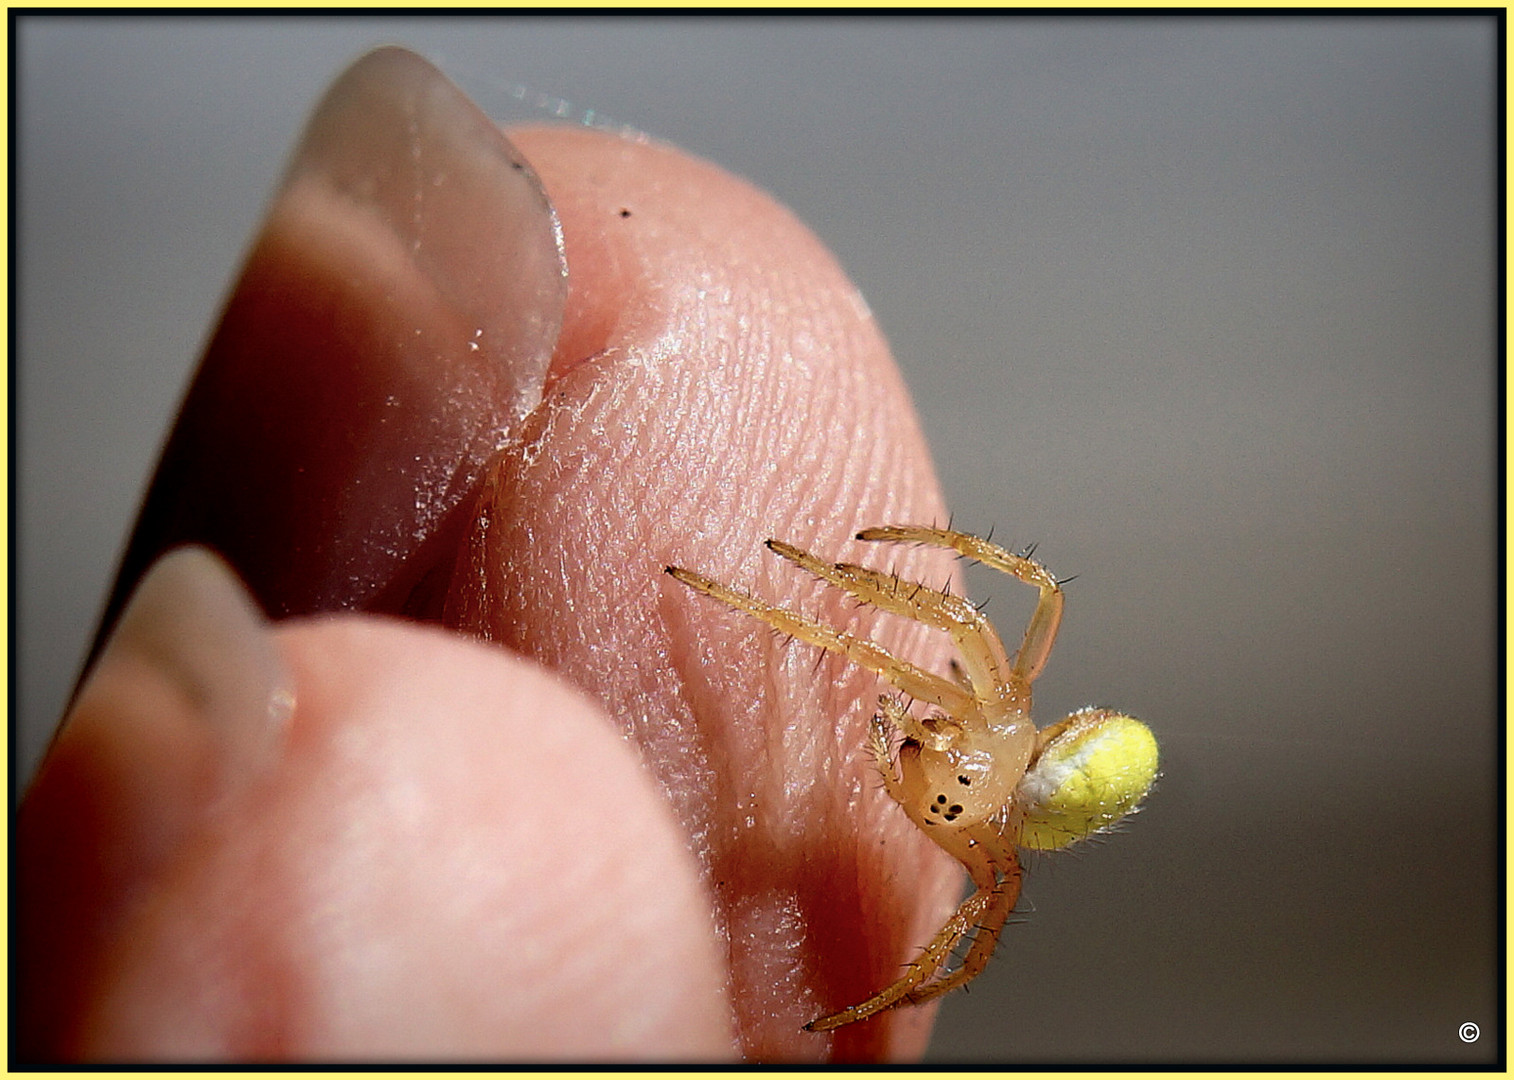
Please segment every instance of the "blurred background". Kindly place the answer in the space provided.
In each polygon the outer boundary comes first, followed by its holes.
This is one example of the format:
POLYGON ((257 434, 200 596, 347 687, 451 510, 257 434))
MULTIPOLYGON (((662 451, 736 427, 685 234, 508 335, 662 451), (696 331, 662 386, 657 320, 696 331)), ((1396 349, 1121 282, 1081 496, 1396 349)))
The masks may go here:
MULTIPOLYGON (((31 775, 69 692, 161 439, 306 113, 343 67, 373 45, 402 42, 430 57, 501 120, 620 121, 704 156, 772 191, 833 249, 866 295, 915 394, 958 525, 1016 546, 1032 541, 1058 575, 1075 575, 1061 640, 1037 692, 1042 724, 1086 703, 1115 704, 1149 721, 1163 742, 1164 778, 1146 810, 1110 841, 1032 862, 1023 910, 985 976, 944 1004, 930 1054, 938 1062, 1489 1063, 1504 1054, 1501 484, 1503 376, 1499 314, 1502 27, 1495 17, 1289 18, 235 19, 20 16, 14 22, 14 745, 18 785, 31 775)), ((971 578, 1005 626, 1024 618, 1012 581, 971 578)))

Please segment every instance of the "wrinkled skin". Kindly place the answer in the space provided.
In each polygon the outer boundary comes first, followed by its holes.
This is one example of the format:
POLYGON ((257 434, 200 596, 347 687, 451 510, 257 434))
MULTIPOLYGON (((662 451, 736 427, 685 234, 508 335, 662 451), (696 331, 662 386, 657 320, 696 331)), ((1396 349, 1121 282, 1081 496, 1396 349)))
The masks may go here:
MULTIPOLYGON (((412 147, 327 99, 254 248, 180 417, 127 555, 96 659, 18 816, 17 1051, 23 1059, 186 1060, 893 1059, 922 1052, 935 1006, 900 1010, 821 1036, 800 1026, 887 983, 954 905, 962 875, 888 800, 862 749, 878 682, 842 662, 782 641, 659 573, 672 561, 874 636, 891 649, 939 671, 946 643, 827 596, 760 548, 773 535, 840 559, 878 555, 848 538, 862 525, 947 519, 917 422, 885 343, 835 260, 787 211, 740 180, 666 146, 564 127, 509 132, 556 211, 567 269, 565 298, 547 206, 502 139, 422 61, 394 49, 363 60, 340 87, 357 101, 398 88, 433 182, 421 186, 391 159, 412 147), (256 602, 209 556, 175 555, 136 584, 167 548, 190 540, 223 551, 256 602), (383 191, 386 177, 399 195, 378 213, 350 193, 383 191)), ((942 554, 905 548, 885 557, 903 573, 938 584, 953 576, 942 554)))

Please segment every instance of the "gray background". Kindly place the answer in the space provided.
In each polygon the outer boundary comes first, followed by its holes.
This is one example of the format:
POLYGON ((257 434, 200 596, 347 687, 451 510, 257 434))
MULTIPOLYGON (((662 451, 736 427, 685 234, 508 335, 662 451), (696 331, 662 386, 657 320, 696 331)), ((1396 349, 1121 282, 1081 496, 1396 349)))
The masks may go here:
MULTIPOLYGON (((404 42, 439 61, 496 116, 530 118, 507 89, 517 82, 673 141, 752 179, 787 203, 834 249, 868 297, 916 396, 958 524, 1016 545, 1033 540, 1055 572, 1075 575, 1063 637, 1038 693, 1043 723, 1090 700, 1120 705, 1150 721, 1163 740, 1165 777, 1146 811, 1110 842, 1033 864, 1023 925, 1012 926, 989 973, 945 1004, 931 1053, 938 1061, 1485 1061, 1502 1051, 1501 757, 1495 647, 1502 612, 1495 553, 1500 362, 1495 300, 1498 25, 1473 18, 1298 19, 526 20, 25 19, 18 23, 16 682, 21 772, 28 776, 67 693, 163 431, 305 114, 340 68, 372 44, 404 42), (1465 1045, 1456 1030, 1470 1020, 1483 1034, 1465 1045)), ((1008 626, 1024 617, 1012 582, 972 579, 1008 626)))

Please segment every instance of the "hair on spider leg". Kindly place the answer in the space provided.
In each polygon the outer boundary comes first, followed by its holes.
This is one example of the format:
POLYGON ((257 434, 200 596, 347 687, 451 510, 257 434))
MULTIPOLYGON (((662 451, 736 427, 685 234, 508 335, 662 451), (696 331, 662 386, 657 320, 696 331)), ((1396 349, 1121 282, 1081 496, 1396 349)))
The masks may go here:
POLYGON ((848 594, 843 601, 846 607, 854 611, 859 611, 872 606, 864 598, 853 596, 848 594))
MULTIPOLYGON (((975 938, 978 933, 988 932, 992 932, 988 926, 982 923, 973 925, 970 929, 970 934, 975 938)), ((970 939, 964 934, 964 940, 970 945, 970 939)), ((1004 925, 1012 925, 1011 920, 1007 919, 1004 925)))
MULTIPOLYGON (((797 643, 801 642, 794 634, 768 626, 767 630, 770 635, 778 639, 780 650, 786 652, 797 643)), ((822 649, 821 656, 825 655, 822 649)))

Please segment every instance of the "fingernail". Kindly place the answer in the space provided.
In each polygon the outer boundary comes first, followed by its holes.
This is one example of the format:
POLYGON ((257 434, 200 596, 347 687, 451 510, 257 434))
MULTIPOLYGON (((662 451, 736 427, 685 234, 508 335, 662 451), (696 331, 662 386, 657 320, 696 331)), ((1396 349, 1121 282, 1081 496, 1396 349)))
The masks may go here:
POLYGON ((213 743, 214 778, 211 784, 211 803, 228 801, 271 768, 277 758, 294 706, 293 682, 274 644, 270 627, 238 579, 221 559, 203 547, 178 548, 158 560, 139 584, 81 693, 81 700, 90 693, 90 684, 124 667, 153 681, 153 690, 185 704, 192 724, 197 721, 213 743))
POLYGON ((310 120, 285 182, 312 183, 380 220, 399 242, 397 253, 411 260, 455 309, 476 350, 495 350, 497 363, 508 373, 509 420, 514 423, 539 403, 566 299, 566 268, 557 218, 536 175, 499 128, 432 65, 406 49, 386 46, 362 57, 332 87, 310 120))
POLYGON ((385 48, 363 57, 342 75, 315 110, 182 407, 126 553, 105 626, 141 573, 166 549, 200 543, 224 555, 265 611, 275 617, 350 609, 409 614, 425 610, 424 594, 488 464, 539 402, 563 317, 567 286, 557 218, 533 172, 496 127, 434 67, 403 49, 385 48))
POLYGON ((218 811, 255 805, 238 797, 275 765, 293 708, 292 683, 261 615, 224 563, 205 549, 187 548, 164 555, 144 576, 75 698, 70 713, 14 816, 16 961, 23 987, 24 1043, 48 1055, 76 1055, 82 1004, 93 999, 119 954, 112 948, 124 916, 209 818, 236 820, 218 811))

